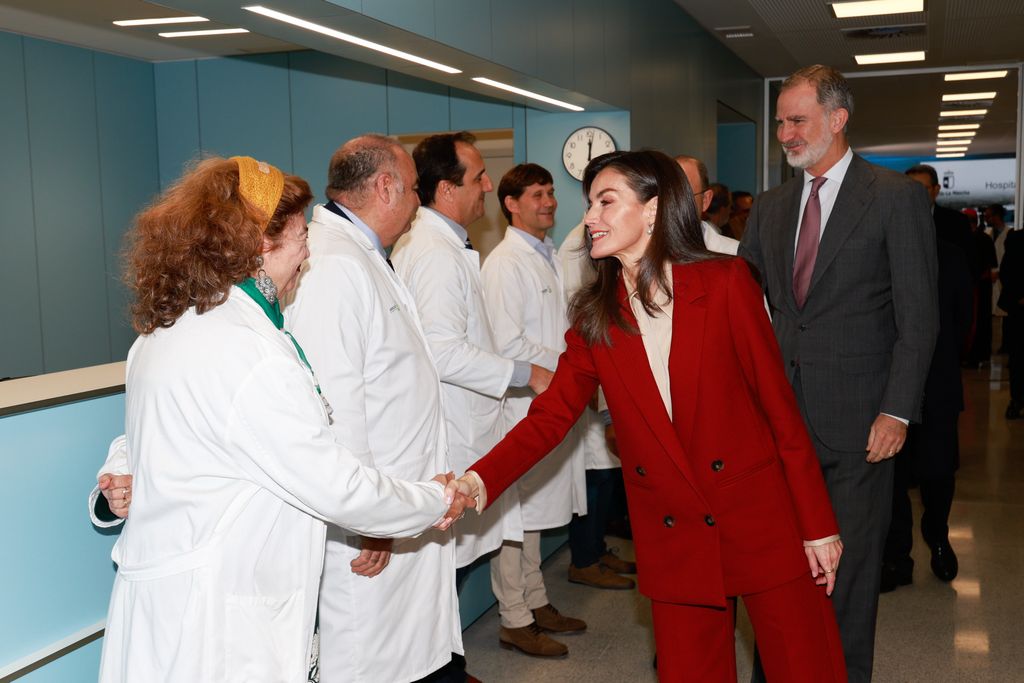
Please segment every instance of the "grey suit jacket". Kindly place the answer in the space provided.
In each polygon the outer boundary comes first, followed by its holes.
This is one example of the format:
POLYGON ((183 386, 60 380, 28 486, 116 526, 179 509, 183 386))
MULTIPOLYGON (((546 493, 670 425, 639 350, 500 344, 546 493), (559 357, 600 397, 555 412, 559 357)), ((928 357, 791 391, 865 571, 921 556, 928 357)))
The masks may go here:
POLYGON ((938 329, 936 244, 928 199, 923 186, 898 173, 869 163, 854 155, 823 233, 804 309, 797 308, 791 288, 803 174, 756 198, 739 252, 761 271, 772 314, 773 324, 791 382, 798 369, 808 426, 828 448, 843 451, 863 451, 871 425, 880 412, 919 422, 923 391, 938 329))

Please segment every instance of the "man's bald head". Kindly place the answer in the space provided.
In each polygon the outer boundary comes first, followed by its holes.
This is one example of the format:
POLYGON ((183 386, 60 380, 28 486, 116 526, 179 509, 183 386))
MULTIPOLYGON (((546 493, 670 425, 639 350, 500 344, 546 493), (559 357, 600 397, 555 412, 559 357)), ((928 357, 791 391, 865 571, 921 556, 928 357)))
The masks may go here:
POLYGON ((703 161, 695 157, 684 155, 675 156, 675 161, 680 165, 690 185, 694 196, 694 200, 698 213, 702 214, 707 210, 712 198, 709 188, 709 178, 707 168, 703 161))

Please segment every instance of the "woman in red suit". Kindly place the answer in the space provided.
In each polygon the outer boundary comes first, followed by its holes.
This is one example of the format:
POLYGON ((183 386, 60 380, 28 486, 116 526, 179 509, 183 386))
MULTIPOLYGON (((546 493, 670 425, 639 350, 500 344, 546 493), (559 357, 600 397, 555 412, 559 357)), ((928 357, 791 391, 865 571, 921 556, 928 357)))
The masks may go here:
POLYGON ((691 192, 677 163, 657 151, 612 153, 595 159, 587 168, 583 186, 590 204, 585 219, 597 280, 573 300, 567 344, 549 389, 534 400, 528 416, 451 488, 479 497, 481 506, 494 499, 560 442, 601 384, 615 425, 634 536, 641 592, 651 598, 660 678, 665 681, 735 681, 734 598, 741 596, 750 615, 768 680, 791 683, 847 680, 836 622, 828 599, 843 548, 820 468, 786 377, 760 290, 744 260, 718 257, 706 251, 691 192))

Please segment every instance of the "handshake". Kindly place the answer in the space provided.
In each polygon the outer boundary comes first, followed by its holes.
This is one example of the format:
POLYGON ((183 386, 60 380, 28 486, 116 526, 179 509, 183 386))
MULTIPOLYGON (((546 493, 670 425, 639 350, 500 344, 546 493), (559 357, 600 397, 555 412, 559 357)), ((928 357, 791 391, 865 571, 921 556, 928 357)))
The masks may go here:
POLYGON ((469 473, 465 474, 461 477, 455 478, 454 473, 450 473, 437 475, 432 479, 442 484, 445 488, 443 493, 445 502, 449 507, 445 514, 434 526, 439 529, 446 530, 456 521, 463 516, 467 508, 476 508, 479 503, 481 489, 479 477, 469 473))

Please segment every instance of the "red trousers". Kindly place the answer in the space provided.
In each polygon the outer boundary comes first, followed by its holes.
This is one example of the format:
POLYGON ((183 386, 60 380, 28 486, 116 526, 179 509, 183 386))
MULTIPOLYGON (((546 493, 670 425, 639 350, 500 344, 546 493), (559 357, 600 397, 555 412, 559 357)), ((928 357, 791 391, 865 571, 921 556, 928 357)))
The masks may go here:
MULTIPOLYGON (((768 680, 789 683, 846 683, 847 676, 837 624, 833 609, 822 587, 816 586, 809 574, 765 592, 741 596, 752 623, 762 663, 768 680)), ((735 600, 730 600, 726 609, 652 602, 659 679, 664 683, 694 682, 699 683, 735 683, 737 679, 734 630, 735 618, 735 600)))

